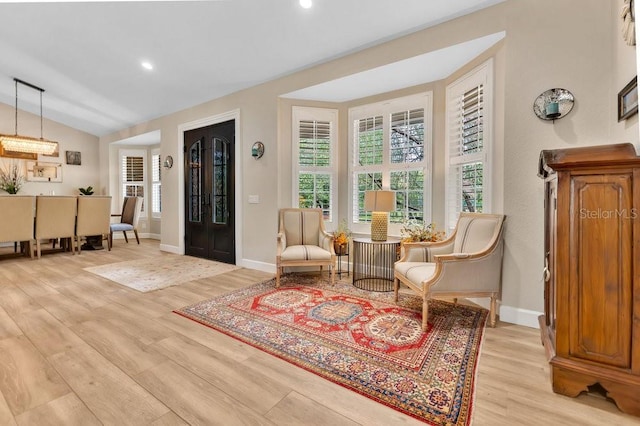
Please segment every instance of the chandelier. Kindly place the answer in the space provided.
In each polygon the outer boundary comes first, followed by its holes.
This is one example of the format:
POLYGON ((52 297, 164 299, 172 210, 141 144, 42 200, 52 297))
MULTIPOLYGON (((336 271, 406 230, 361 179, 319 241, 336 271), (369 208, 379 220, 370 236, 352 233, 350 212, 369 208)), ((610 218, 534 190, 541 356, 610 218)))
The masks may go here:
POLYGON ((55 152, 58 143, 43 139, 42 94, 45 90, 16 78, 14 78, 15 86, 15 135, 4 135, 0 134, 0 142, 5 150, 9 151, 40 154, 45 154, 49 155, 55 152), (41 134, 39 139, 33 137, 18 135, 18 83, 25 85, 40 92, 40 126, 41 134))

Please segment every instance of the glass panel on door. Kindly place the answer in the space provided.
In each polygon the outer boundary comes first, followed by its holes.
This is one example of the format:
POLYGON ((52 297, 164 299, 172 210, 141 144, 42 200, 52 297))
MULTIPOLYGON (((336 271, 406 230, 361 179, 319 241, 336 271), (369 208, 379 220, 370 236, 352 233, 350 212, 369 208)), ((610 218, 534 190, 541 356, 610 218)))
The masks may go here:
POLYGON ((189 212, 189 222, 202 222, 202 189, 201 180, 202 176, 201 157, 201 150, 202 140, 201 140, 194 143, 189 150, 188 164, 189 212))
POLYGON ((227 170, 227 164, 229 156, 228 149, 228 142, 219 138, 213 138, 213 172, 212 179, 213 197, 212 222, 216 224, 226 224, 228 219, 228 202, 227 185, 228 181, 227 170))

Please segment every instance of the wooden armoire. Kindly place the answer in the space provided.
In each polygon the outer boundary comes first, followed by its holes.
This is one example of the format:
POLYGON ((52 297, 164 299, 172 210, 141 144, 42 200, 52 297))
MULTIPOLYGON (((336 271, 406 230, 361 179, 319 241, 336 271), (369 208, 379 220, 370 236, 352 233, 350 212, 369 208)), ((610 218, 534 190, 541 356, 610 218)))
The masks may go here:
POLYGON ((543 343, 550 363, 551 379, 554 392, 574 397, 598 382, 623 412, 640 416, 640 160, 632 144, 610 145, 541 151, 538 175, 544 179, 545 205, 544 315, 539 318, 543 343))

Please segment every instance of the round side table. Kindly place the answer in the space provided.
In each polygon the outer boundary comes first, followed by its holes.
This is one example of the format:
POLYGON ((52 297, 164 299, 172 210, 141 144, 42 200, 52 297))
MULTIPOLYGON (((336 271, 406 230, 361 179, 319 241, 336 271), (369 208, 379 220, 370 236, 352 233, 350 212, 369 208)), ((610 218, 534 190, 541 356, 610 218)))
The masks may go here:
POLYGON ((389 238, 385 241, 374 241, 369 238, 355 238, 353 241, 353 285, 358 288, 370 291, 393 291, 394 264, 398 258, 398 250, 400 246, 400 239, 389 238))

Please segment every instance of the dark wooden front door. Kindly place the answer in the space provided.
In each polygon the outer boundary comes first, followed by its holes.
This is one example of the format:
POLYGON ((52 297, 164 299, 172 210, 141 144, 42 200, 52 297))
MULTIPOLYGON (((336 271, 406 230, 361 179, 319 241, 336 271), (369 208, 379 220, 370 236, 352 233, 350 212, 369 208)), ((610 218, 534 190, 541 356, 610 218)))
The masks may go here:
POLYGON ((185 254, 235 264, 235 230, 234 161, 235 121, 231 120, 202 128, 191 130, 184 133, 185 167, 185 254))

